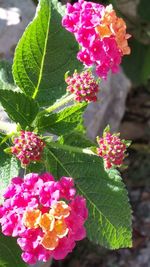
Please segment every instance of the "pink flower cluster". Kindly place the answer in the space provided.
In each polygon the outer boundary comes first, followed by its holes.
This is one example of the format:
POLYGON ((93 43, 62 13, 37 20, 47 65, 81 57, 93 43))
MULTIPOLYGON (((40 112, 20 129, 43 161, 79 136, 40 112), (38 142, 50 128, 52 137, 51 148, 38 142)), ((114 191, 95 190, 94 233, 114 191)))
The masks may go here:
POLYGON ((114 166, 119 167, 123 164, 123 161, 126 155, 125 153, 126 151, 126 147, 127 147, 123 139, 122 141, 118 136, 119 134, 112 134, 108 132, 104 132, 103 136, 104 137, 100 138, 98 136, 97 141, 99 145, 99 148, 97 148, 97 154, 104 159, 105 167, 109 169, 110 168, 114 166))
POLYGON ((33 132, 25 131, 21 130, 23 131, 20 131, 20 135, 13 140, 14 145, 11 149, 12 154, 14 154, 21 162, 23 166, 29 165, 28 164, 32 161, 39 161, 41 158, 41 154, 45 145, 45 143, 35 134, 33 132))
POLYGON ((86 70, 79 74, 76 72, 75 71, 72 77, 68 76, 65 80, 68 85, 66 90, 75 95, 75 100, 79 102, 85 101, 90 102, 94 101, 93 102, 97 101, 97 94, 99 90, 99 87, 97 82, 91 72, 92 71, 86 70))
POLYGON ((66 15, 63 17, 62 24, 67 30, 73 33, 75 37, 81 48, 76 57, 87 66, 95 65, 97 74, 99 77, 106 78, 110 69, 114 73, 118 71, 122 56, 126 54, 130 54, 130 49, 128 46, 127 39, 131 36, 126 33, 126 27, 125 23, 122 19, 117 17, 115 12, 112 7, 112 5, 110 5, 105 8, 104 6, 97 3, 87 2, 83 0, 79 0, 78 2, 72 5, 68 3, 66 7, 66 15))
POLYGON ((0 206, 0 222, 3 234, 9 236, 17 237, 17 242, 23 251, 22 258, 27 264, 34 264, 39 260, 46 262, 52 257, 57 260, 65 258, 68 253, 72 251, 75 246, 76 241, 83 239, 86 235, 84 224, 85 220, 87 219, 88 213, 86 206, 86 202, 83 197, 76 195, 73 179, 68 177, 63 177, 58 181, 56 182, 51 174, 47 173, 40 175, 31 172, 22 179, 18 177, 13 178, 4 195, 5 200, 2 206, 0 206))

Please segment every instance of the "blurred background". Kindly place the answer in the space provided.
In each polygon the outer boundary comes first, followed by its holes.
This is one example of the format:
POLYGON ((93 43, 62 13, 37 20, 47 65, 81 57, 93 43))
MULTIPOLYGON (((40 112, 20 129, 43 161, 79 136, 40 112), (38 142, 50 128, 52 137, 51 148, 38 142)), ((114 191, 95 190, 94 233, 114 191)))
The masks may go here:
MULTIPOLYGON (((132 36, 129 42, 132 51, 130 56, 124 57, 120 73, 114 75, 110 74, 107 81, 102 81, 100 86, 99 101, 94 104, 90 104, 85 114, 85 124, 87 128, 87 135, 94 140, 97 135, 101 135, 105 126, 109 123, 113 132, 121 131, 121 138, 131 139, 133 141, 129 152, 129 156, 126 160, 126 164, 129 166, 127 170, 123 171, 123 178, 129 192, 129 196, 133 212, 133 249, 122 249, 115 251, 111 251, 95 245, 90 242, 86 239, 79 243, 73 253, 63 261, 58 262, 54 261, 51 267, 150 267, 150 0, 113 0, 111 1, 96 1, 105 5, 112 3, 119 17, 123 17, 127 24, 127 30, 132 36)), ((8 88, 13 82, 11 74, 11 66, 16 45, 24 30, 33 17, 35 12, 36 6, 38 1, 34 0, 0 0, 0 88, 8 88)), ((7 120, 4 113, 0 110, 0 120, 7 120)), ((65 0, 61 3, 66 4, 65 0)))

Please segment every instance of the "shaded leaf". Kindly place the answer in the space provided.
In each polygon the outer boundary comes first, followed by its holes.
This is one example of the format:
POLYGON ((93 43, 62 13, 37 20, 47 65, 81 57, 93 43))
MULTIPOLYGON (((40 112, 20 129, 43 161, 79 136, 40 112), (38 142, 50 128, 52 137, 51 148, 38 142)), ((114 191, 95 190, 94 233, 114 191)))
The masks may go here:
POLYGON ((38 110, 39 110, 37 102, 21 93, 14 92, 9 90, 10 91, 4 90, 0 90, 0 102, 10 118, 17 123, 21 123, 20 124, 24 129, 27 125, 28 127, 34 119, 37 114, 38 110))
POLYGON ((131 51, 132 51, 130 56, 126 57, 124 57, 123 62, 123 66, 124 70, 127 75, 132 81, 134 84, 135 85, 139 85, 143 83, 146 83, 147 81, 150 77, 150 48, 148 45, 144 45, 134 39, 133 38, 130 42, 131 51))
POLYGON ((45 172, 45 167, 43 162, 42 161, 40 162, 33 163, 31 162, 26 168, 26 172, 29 173, 40 173, 45 172))
POLYGON ((46 114, 45 116, 40 117, 37 121, 35 126, 39 128, 39 129, 43 131, 47 130, 52 133, 54 134, 61 135, 68 133, 77 127, 77 125, 82 124, 83 118, 82 119, 83 113, 87 105, 86 103, 82 103, 80 104, 78 103, 73 106, 65 108, 57 113, 46 114))
POLYGON ((150 4, 149 0, 140 0, 137 11, 138 11, 138 13, 142 19, 143 21, 150 22, 150 6, 149 2, 150 4))
POLYGON ((12 71, 12 64, 10 62, 2 60, 1 62, 0 60, 0 90, 18 90, 15 85, 13 80, 12 71))
POLYGON ((3 192, 8 185, 11 179, 19 174, 20 166, 18 160, 16 158, 9 156, 3 152, 2 148, 1 146, 0 157, 0 202, 2 202, 3 198, 2 199, 3 192))
POLYGON ((23 261, 21 258, 21 250, 17 244, 16 243, 16 239, 5 236, 1 234, 0 235, 0 267, 27 267, 27 266, 23 261))

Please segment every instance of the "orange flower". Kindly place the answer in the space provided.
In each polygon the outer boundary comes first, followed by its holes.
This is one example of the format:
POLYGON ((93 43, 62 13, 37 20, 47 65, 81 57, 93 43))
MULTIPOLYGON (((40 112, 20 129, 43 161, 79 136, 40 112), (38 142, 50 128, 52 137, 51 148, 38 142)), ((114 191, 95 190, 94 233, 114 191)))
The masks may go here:
POLYGON ((128 39, 132 36, 126 33, 126 26, 125 22, 122 18, 118 18, 116 15, 116 13, 113 9, 112 5, 110 5, 106 7, 105 12, 103 15, 101 22, 101 24, 96 27, 96 32, 99 34, 100 38, 114 36, 115 39, 117 43, 118 47, 124 56, 125 54, 130 54, 131 51, 129 46, 128 45, 127 39, 128 39))
MULTIPOLYGON (((49 250, 53 250, 57 247, 59 243, 59 239, 65 237, 68 233, 69 229, 68 229, 66 224, 64 220, 63 219, 61 220, 56 220, 54 226, 53 230, 51 231, 46 232, 41 242, 41 243, 45 248, 49 250)), ((44 218, 43 219, 44 221, 44 218)))
POLYGON ((69 230, 67 227, 67 226, 64 220, 62 219, 63 220, 59 220, 55 221, 54 230, 57 236, 57 237, 62 238, 67 235, 67 234, 69 230))
POLYGON ((55 220, 54 216, 48 213, 44 213, 41 217, 39 223, 40 226, 44 232, 52 231, 54 227, 54 224, 55 220))
POLYGON ((24 225, 28 228, 37 228, 39 225, 39 221, 41 217, 41 211, 38 209, 34 210, 29 210, 25 211, 23 218, 24 225))
POLYGON ((55 231, 50 231, 46 233, 43 238, 41 242, 41 243, 43 246, 44 247, 49 250, 53 250, 58 246, 59 240, 59 239, 56 235, 55 231))
POLYGON ((50 210, 50 214, 55 215, 53 216, 57 219, 60 219, 68 217, 70 213, 70 209, 68 205, 63 201, 58 201, 57 203, 53 205, 52 209, 50 210))

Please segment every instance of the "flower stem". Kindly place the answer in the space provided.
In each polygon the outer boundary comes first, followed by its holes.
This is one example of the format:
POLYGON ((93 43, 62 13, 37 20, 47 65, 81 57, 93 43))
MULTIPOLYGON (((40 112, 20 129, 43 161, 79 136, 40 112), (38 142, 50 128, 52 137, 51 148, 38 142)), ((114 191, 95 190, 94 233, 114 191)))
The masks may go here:
POLYGON ((64 150, 71 152, 79 153, 83 153, 92 155, 96 155, 95 154, 91 149, 90 147, 85 148, 81 148, 68 145, 56 143, 57 142, 52 142, 48 144, 50 146, 54 148, 56 148, 64 150))
POLYGON ((66 104, 72 100, 74 99, 74 95, 72 94, 71 94, 67 96, 61 100, 56 102, 55 104, 46 109, 46 112, 50 113, 51 112, 57 109, 66 104))
POLYGON ((38 116, 45 115, 43 114, 49 113, 56 110, 57 109, 61 107, 69 102, 74 99, 74 95, 72 94, 70 94, 65 97, 60 99, 60 100, 56 102, 51 106, 45 109, 40 112, 39 112, 38 116))

